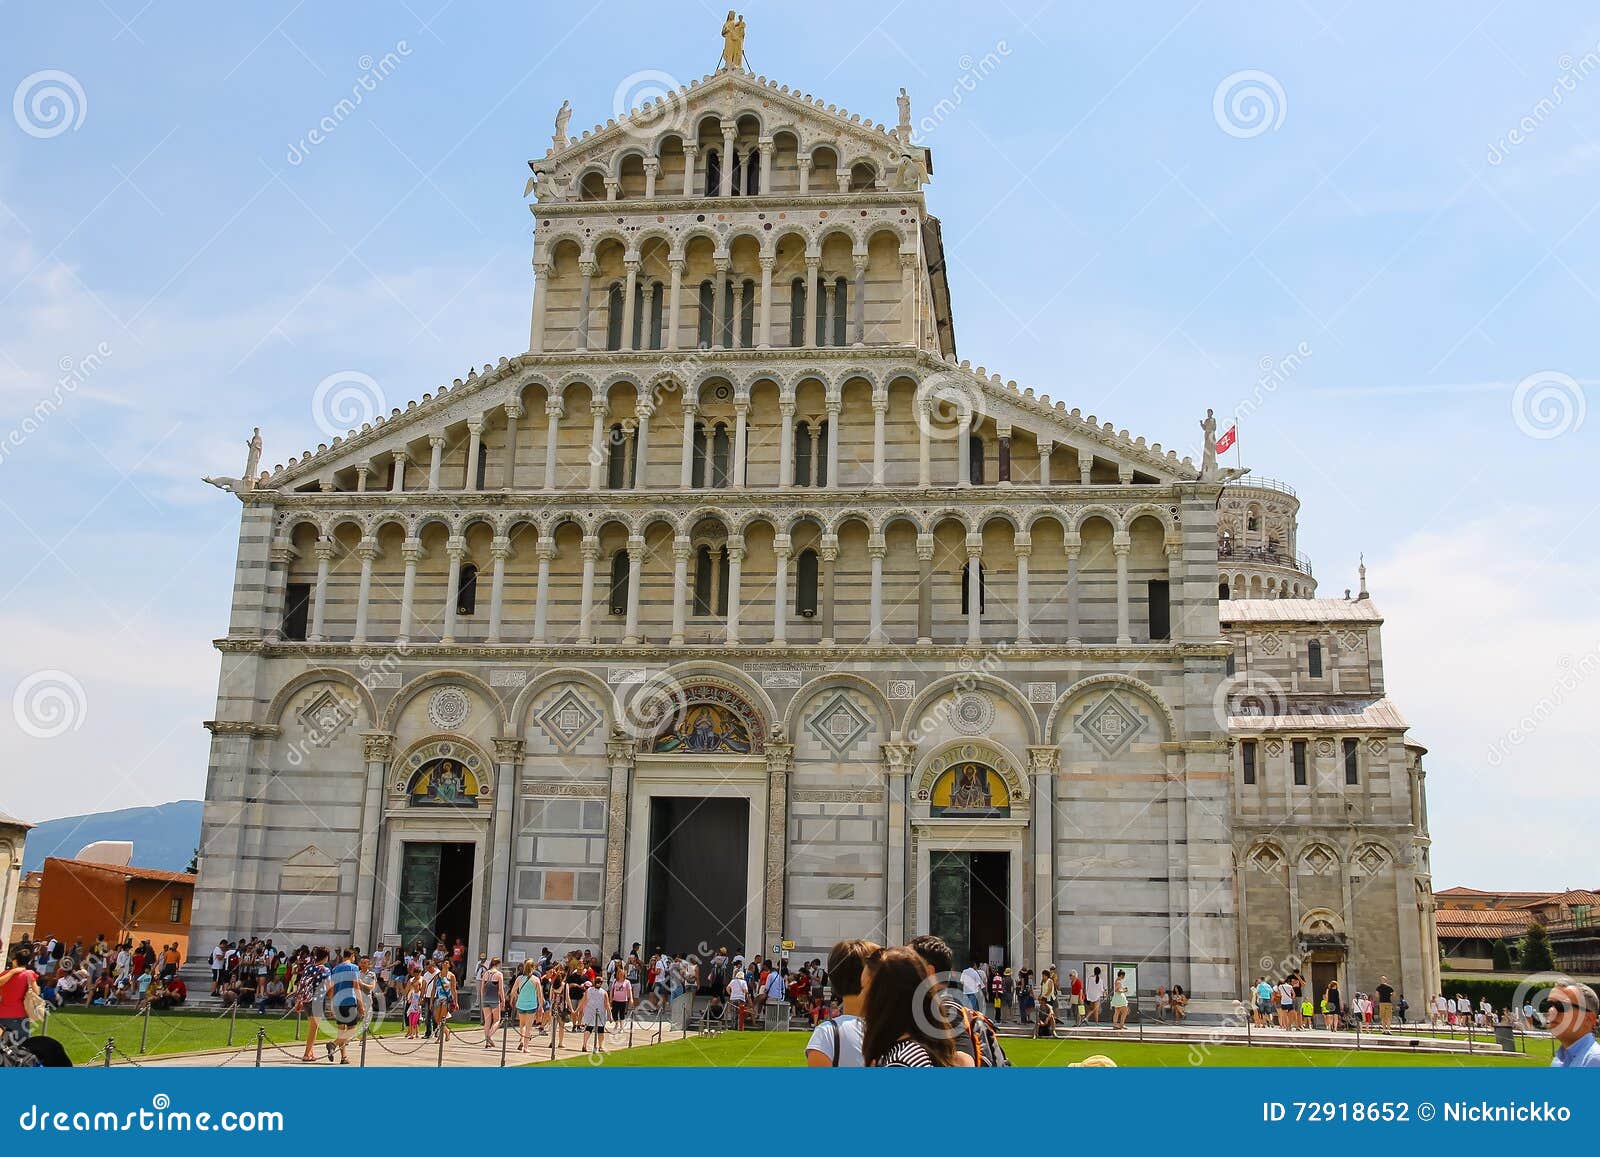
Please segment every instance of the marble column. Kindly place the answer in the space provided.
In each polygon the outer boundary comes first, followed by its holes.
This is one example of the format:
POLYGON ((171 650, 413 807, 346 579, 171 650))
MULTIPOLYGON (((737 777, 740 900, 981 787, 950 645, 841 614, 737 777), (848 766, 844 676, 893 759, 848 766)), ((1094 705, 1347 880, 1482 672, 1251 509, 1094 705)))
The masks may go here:
POLYGON ((1024 532, 1016 535, 1014 542, 1014 552, 1017 562, 1017 609, 1016 642, 1021 645, 1031 642, 1029 572, 1029 567, 1032 545, 1030 533, 1024 532))
POLYGON ((934 536, 930 534, 918 534, 916 545, 916 552, 919 564, 918 571, 918 613, 917 640, 920 645, 932 644, 932 562, 934 555, 934 536))
POLYGON ((797 161, 799 180, 799 195, 803 196, 809 193, 809 176, 812 163, 810 156, 798 156, 797 161))
POLYGON ((601 955, 609 948, 620 953, 623 939, 622 925, 627 874, 626 865, 627 822, 633 776, 636 742, 630 738, 608 739, 606 744, 609 772, 607 795, 607 819, 601 942, 601 955))
POLYGON ((396 493, 404 492, 405 486, 405 469, 409 459, 409 453, 403 448, 394 451, 392 456, 394 468, 391 492, 396 493))
POLYGON ((997 461, 996 477, 998 486, 1007 487, 1011 486, 1011 428, 1009 424, 998 425, 997 461))
POLYGON ((821 346, 831 346, 835 344, 836 321, 838 305, 837 284, 836 280, 830 277, 823 283, 822 290, 824 297, 823 328, 817 344, 821 346))
POLYGON ((490 551, 493 565, 491 591, 490 616, 487 643, 500 643, 503 621, 503 608, 506 562, 511 555, 510 538, 503 536, 497 536, 492 540, 490 551))
POLYGON ((696 403, 685 394, 682 405, 683 417, 682 450, 680 480, 680 488, 684 490, 692 489, 695 446, 694 432, 697 409, 696 403))
POLYGON ((606 200, 610 202, 614 202, 618 200, 620 195, 621 183, 620 179, 615 177, 605 177, 602 182, 607 194, 606 200))
POLYGON ((1117 640, 1118 645, 1126 645, 1132 642, 1129 625, 1129 591, 1128 558, 1132 542, 1127 532, 1119 530, 1113 535, 1113 550, 1116 560, 1117 640))
POLYGON ((605 399, 593 399, 590 406, 592 422, 589 455, 589 481, 588 488, 592 491, 599 491, 605 476, 604 469, 606 461, 606 439, 605 420, 608 408, 605 399))
POLYGON ((1033 874, 1031 926, 1032 932, 1031 955, 1036 976, 1056 963, 1055 944, 1056 873, 1055 866, 1055 778, 1060 750, 1054 746, 1029 746, 1028 752, 1032 777, 1030 806, 1031 866, 1033 874))
POLYGON ((909 781, 915 765, 916 746, 908 743, 887 743, 882 746, 882 763, 887 791, 886 856, 886 928, 888 941, 892 944, 905 943, 915 932, 908 920, 907 906, 908 886, 907 854, 909 814, 909 781))
POLYGON ((511 872, 514 861, 513 836, 515 824, 518 773, 523 760, 524 744, 521 739, 510 737, 495 737, 493 741, 496 771, 495 807, 491 822, 488 853, 490 858, 489 885, 489 908, 486 950, 491 958, 504 956, 506 950, 511 884, 511 872))
POLYGON ((736 125, 731 122, 722 122, 723 148, 721 159, 719 192, 722 197, 732 196, 732 183, 734 144, 736 133, 736 125))
POLYGON ((312 619, 308 636, 309 642, 323 642, 325 637, 325 613, 328 582, 331 563, 335 553, 335 542, 328 538, 321 538, 316 542, 315 553, 318 563, 313 599, 312 619))
POLYGON ((544 482, 543 488, 548 491, 556 490, 559 441, 559 425, 563 412, 561 398, 549 398, 546 403, 547 431, 544 482))
POLYGON ((684 646, 686 635, 687 587, 687 568, 692 551, 690 538, 686 535, 678 535, 674 537, 673 552, 674 561, 672 623, 670 645, 676 647, 684 646))
POLYGON ((831 534, 824 534, 820 546, 821 585, 822 645, 831 647, 834 643, 835 622, 834 601, 835 579, 835 564, 838 553, 838 538, 831 534))
POLYGON ((773 645, 786 645, 786 624, 789 593, 788 570, 793 541, 788 534, 777 534, 774 538, 774 551, 776 563, 776 571, 774 585, 774 614, 773 645))
POLYGON ((368 622, 369 603, 373 564, 379 552, 376 540, 370 537, 364 537, 355 549, 361 564, 353 642, 361 643, 366 641, 368 622))
POLYGON ((1039 486, 1051 486, 1051 455, 1053 448, 1053 442, 1042 439, 1039 443, 1039 486))
POLYGON ((773 139, 769 137, 759 137, 758 142, 759 152, 758 195, 770 195, 771 189, 771 159, 774 149, 773 139))
POLYGON ((744 295, 744 279, 736 274, 731 280, 732 291, 731 316, 729 320, 729 335, 728 348, 734 349, 743 348, 743 337, 742 326, 744 295))
POLYGON ((873 419, 873 455, 872 482, 874 486, 881 487, 885 484, 886 435, 885 429, 888 406, 887 391, 874 392, 872 399, 873 419))
POLYGON ((599 551, 599 542, 596 536, 585 536, 581 541, 582 574, 581 578, 579 640, 580 644, 589 645, 594 642, 594 590, 596 563, 599 551))
POLYGON ((656 195, 656 187, 660 171, 660 163, 658 159, 651 157, 644 160, 643 165, 646 179, 645 194, 645 199, 654 199, 656 195))
POLYGON ((482 437, 484 429, 484 420, 481 415, 468 422, 469 442, 463 481, 463 491, 472 492, 477 491, 477 464, 482 445, 482 437))
POLYGON ((714 275, 711 281, 713 298, 712 305, 712 331, 710 336, 709 349, 725 349, 725 291, 729 266, 729 258, 717 256, 714 260, 714 275))
POLYGON ((919 428, 919 464, 918 487, 927 490, 931 485, 931 438, 932 404, 927 398, 918 398, 916 402, 919 428))
POLYGON ((967 645, 972 646, 980 645, 982 640, 981 621, 983 601, 982 534, 969 534, 966 541, 966 550, 968 562, 968 577, 967 582, 968 624, 967 645))
POLYGON ((1087 486, 1092 485, 1093 456, 1080 451, 1079 456, 1080 485, 1087 486))
POLYGON ((628 540, 629 564, 630 571, 625 623, 624 644, 633 645, 639 643, 639 621, 640 587, 642 579, 642 569, 646 547, 645 540, 640 536, 631 536, 628 540))
POLYGON ((958 459, 957 464, 957 479, 956 484, 958 488, 969 488, 971 484, 971 458, 973 414, 968 410, 958 414, 958 436, 955 442, 958 459))
POLYGON ((356 466, 356 475, 357 479, 356 490, 357 493, 365 493, 368 488, 368 481, 371 467, 365 464, 356 466))
POLYGON ((778 480, 778 489, 786 490, 791 487, 793 479, 793 458, 796 404, 792 396, 780 398, 779 408, 780 420, 780 456, 778 480))
MULTIPOLYGON (((819 281, 820 257, 807 256, 805 260, 806 278, 806 290, 804 316, 804 346, 815 347, 822 344, 817 329, 817 297, 819 281)), ((802 184, 804 181, 804 170, 802 170, 802 184)))
POLYGON ((768 946, 780 942, 785 934, 785 898, 789 841, 787 828, 789 779, 793 764, 793 747, 789 742, 769 740, 765 750, 768 779, 766 831, 765 881, 763 911, 763 945, 768 946))
POLYGON ((654 407, 647 398, 639 400, 636 404, 636 420, 634 460, 636 464, 633 479, 633 489, 638 490, 646 489, 648 460, 650 421, 654 407))
POLYGON ((433 492, 440 490, 440 478, 442 463, 442 453, 447 439, 442 435, 434 435, 429 438, 431 453, 428 482, 428 491, 433 492))
POLYGON ((465 554, 465 540, 458 536, 451 536, 447 542, 447 550, 449 561, 445 606, 444 625, 441 642, 448 644, 454 642, 455 631, 457 623, 457 604, 462 562, 465 554))
POLYGON ((749 398, 744 394, 736 394, 734 403, 735 413, 735 431, 732 468, 730 472, 733 488, 742 489, 746 486, 745 469, 747 449, 749 398))
POLYGON ((827 397, 826 408, 828 420, 827 463, 827 489, 834 490, 839 488, 841 469, 839 450, 842 407, 842 397, 836 393, 827 397))
POLYGON ((853 258, 854 283, 851 310, 852 341, 855 346, 865 345, 865 306, 868 259, 866 254, 856 254, 853 258))
POLYGON ((414 596, 417 567, 423 552, 420 541, 416 538, 407 538, 402 545, 402 555, 405 564, 397 642, 402 646, 409 643, 413 616, 414 596))
POLYGON ((581 352, 586 352, 589 348, 590 315, 591 309, 592 283, 598 265, 592 260, 579 262, 579 269, 581 274, 576 349, 581 352))
POLYGON ((727 550, 729 559, 728 596, 725 641, 728 645, 737 645, 740 641, 739 635, 742 592, 742 566, 745 555, 745 543, 742 536, 734 535, 729 538, 727 550))
POLYGON ((1079 577, 1080 549, 1081 540, 1077 531, 1069 530, 1065 536, 1065 551, 1067 563, 1067 640, 1070 645, 1081 644, 1081 589, 1079 577))
POLYGON ((916 254, 902 254, 900 256, 900 265, 902 280, 901 294, 902 326, 902 341, 909 345, 916 345, 915 275, 917 264, 916 254))
POLYGON ((652 349, 660 347, 652 344, 653 321, 657 311, 657 299, 661 286, 659 282, 651 280, 647 283, 643 297, 644 314, 640 328, 640 349, 652 349))
POLYGON ((551 565, 556 552, 553 538, 545 537, 539 540, 536 546, 537 574, 535 617, 533 640, 535 644, 542 645, 547 642, 550 598, 550 577, 551 565))
POLYGON ((694 196, 696 189, 696 174, 698 151, 698 146, 690 146, 685 148, 685 163, 684 180, 682 192, 684 196, 694 196))
POLYGON ((667 350, 676 350, 678 346, 678 335, 680 320, 682 277, 685 261, 682 257, 669 258, 670 281, 668 292, 666 329, 664 345, 667 350))
POLYGON ((534 295, 530 328, 530 351, 535 353, 544 352, 546 319, 548 302, 550 267, 548 263, 536 262, 533 266, 535 277, 534 295))
POLYGON ((625 278, 623 290, 623 309, 619 348, 626 351, 635 350, 639 348, 634 342, 635 298, 640 261, 636 255, 625 259, 625 278))
POLYGON ((886 553, 886 543, 882 535, 874 535, 869 539, 868 548, 871 570, 871 582, 869 596, 869 642, 880 643, 886 641, 883 619, 882 589, 883 583, 883 564, 886 553))
POLYGON ((376 943, 379 932, 374 919, 378 887, 375 868, 378 860, 378 838, 381 825, 382 808, 394 738, 387 733, 373 731, 361 733, 365 769, 361 825, 356 858, 356 905, 354 917, 354 937, 360 944, 376 943))
POLYGON ((506 438, 504 490, 511 491, 516 489, 516 464, 519 420, 524 415, 524 409, 520 403, 509 402, 504 405, 506 417, 506 438))
MULTIPOLYGON (((760 259, 761 278, 759 294, 759 324, 758 347, 767 350, 771 345, 771 316, 772 276, 776 258, 763 255, 760 259)), ((763 151, 762 156, 763 170, 766 166, 767 152, 763 151)))

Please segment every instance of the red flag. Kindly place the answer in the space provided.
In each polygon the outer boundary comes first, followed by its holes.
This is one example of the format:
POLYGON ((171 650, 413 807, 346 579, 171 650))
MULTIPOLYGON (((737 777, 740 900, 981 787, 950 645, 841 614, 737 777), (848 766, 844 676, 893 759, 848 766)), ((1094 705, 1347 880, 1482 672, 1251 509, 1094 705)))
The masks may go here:
POLYGON ((1217 439, 1215 446, 1215 450, 1219 454, 1227 450, 1234 444, 1237 434, 1237 424, 1235 424, 1217 439))

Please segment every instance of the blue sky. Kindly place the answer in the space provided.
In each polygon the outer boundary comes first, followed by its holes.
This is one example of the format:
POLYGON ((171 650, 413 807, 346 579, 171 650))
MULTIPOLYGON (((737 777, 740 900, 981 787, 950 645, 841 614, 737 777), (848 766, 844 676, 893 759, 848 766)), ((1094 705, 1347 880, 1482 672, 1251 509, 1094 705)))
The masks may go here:
MULTIPOLYGON (((1600 302, 1600 17, 1576 4, 1150 4, 1128 7, 1001 0, 994 4, 748 4, 748 53, 755 70, 890 124, 903 84, 937 162, 928 201, 944 222, 961 355, 1167 446, 1192 447, 1204 409, 1253 408, 1240 430, 1244 465, 1294 484, 1303 499, 1301 539, 1327 596, 1351 585, 1363 550, 1385 627, 1389 683, 1429 756, 1436 884, 1535 888, 1600 883, 1600 863, 1579 823, 1598 803, 1586 725, 1600 710, 1600 582, 1595 573, 1595 320, 1600 302), (1261 367, 1299 352, 1288 380, 1260 391, 1261 367)), ((64 725, 0 715, 0 807, 33 819, 202 794, 218 658, 209 641, 224 633, 239 508, 198 476, 239 471, 250 427, 262 426, 268 465, 321 441, 310 402, 318 381, 343 370, 372 375, 392 407, 526 345, 531 219, 520 190, 563 98, 573 101, 575 131, 606 119, 629 75, 654 70, 686 82, 716 65, 722 9, 703 4, 507 5, 102 2, 6 5, 0 93, 16 94, 0 130, 0 542, 0 691, 49 691, 43 671, 70 674, 64 725), (387 54, 393 63, 319 145, 301 143, 387 54), (29 100, 54 86, 70 107, 29 100)))

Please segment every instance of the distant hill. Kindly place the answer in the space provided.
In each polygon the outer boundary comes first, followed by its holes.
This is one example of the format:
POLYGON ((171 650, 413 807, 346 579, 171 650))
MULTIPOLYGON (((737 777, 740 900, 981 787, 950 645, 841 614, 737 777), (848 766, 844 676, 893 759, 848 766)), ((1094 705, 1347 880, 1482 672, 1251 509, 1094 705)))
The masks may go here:
POLYGON ((24 851, 23 871, 40 870, 47 856, 72 858, 85 846, 98 840, 120 840, 133 842, 132 866, 174 871, 186 871, 200 836, 202 802, 195 800, 181 800, 161 805, 95 813, 40 822, 28 833, 24 851))

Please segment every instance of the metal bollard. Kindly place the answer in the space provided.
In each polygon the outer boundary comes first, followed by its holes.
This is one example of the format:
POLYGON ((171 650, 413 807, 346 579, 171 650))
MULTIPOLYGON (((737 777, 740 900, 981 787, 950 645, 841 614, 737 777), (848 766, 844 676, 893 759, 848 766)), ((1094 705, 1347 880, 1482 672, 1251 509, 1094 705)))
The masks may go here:
POLYGON ((229 1048, 233 1046, 234 1039, 238 1004, 236 1000, 230 1009, 228 1038, 227 1043, 229 1048))
POLYGON ((358 1067, 364 1068, 367 1051, 367 1044, 370 1033, 370 1025, 363 1027, 362 1033, 360 1039, 360 1044, 358 1060, 358 1067))
POLYGON ((50 1017, 52 1009, 50 1004, 46 1002, 43 1012, 39 1033, 40 1036, 47 1036, 50 1017))
POLYGON ((296 1008, 295 1031, 294 1039, 297 1041, 300 1039, 302 1010, 298 1003, 296 1008))
POLYGON ((260 1068, 262 1064, 262 1058, 265 1032, 264 1027, 258 1026, 255 1053, 255 1067, 260 1068))
POLYGON ((436 1067, 442 1069, 444 1049, 444 1036, 442 1022, 439 1029, 436 1033, 437 1045, 437 1056, 436 1067))
POLYGON ((139 1050, 140 1055, 144 1055, 147 1045, 150 1016, 150 1007, 147 1003, 143 1011, 143 1020, 140 1045, 139 1050))
POLYGON ((104 1048, 103 1067, 110 1067, 114 1048, 114 1038, 108 1037, 104 1048))
POLYGON ((502 1010, 502 1017, 500 1026, 502 1039, 499 1067, 503 1068, 506 1067, 508 1035, 508 1024, 502 1010))
POLYGON ((557 1054, 557 1021, 556 1016, 552 1013, 550 1024, 551 1059, 554 1060, 557 1054))

